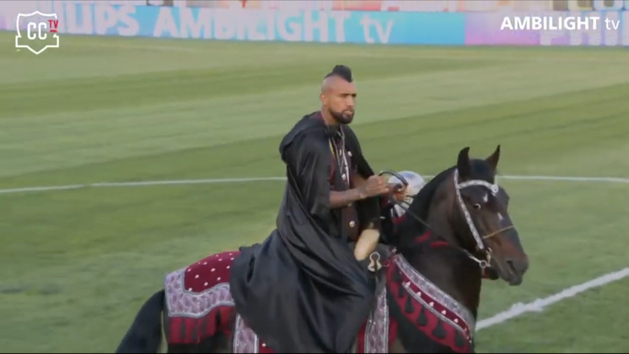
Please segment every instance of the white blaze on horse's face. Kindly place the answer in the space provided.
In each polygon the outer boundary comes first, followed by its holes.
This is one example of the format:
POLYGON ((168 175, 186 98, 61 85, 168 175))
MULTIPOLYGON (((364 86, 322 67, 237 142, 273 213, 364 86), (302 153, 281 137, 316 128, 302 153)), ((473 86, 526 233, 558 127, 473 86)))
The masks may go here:
POLYGON ((503 215, 499 212, 497 213, 498 217, 499 221, 501 221, 501 223, 504 219, 503 215))
POLYGON ((488 193, 485 193, 483 197, 483 201, 484 203, 488 203, 489 199, 489 197, 488 193))

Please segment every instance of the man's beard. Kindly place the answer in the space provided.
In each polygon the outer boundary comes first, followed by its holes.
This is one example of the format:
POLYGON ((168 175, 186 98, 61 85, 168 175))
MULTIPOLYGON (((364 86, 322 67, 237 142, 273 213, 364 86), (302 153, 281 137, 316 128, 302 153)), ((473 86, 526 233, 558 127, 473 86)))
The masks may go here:
POLYGON ((352 111, 343 111, 346 113, 331 111, 330 109, 330 113, 333 118, 339 123, 345 125, 350 124, 353 120, 354 112, 352 111))

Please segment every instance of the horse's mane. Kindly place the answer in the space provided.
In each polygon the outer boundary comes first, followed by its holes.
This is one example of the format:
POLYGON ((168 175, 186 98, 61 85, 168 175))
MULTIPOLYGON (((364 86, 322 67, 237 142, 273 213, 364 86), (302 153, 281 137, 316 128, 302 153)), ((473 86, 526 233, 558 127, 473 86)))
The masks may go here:
POLYGON ((408 209, 406 217, 399 227, 398 232, 398 248, 409 247, 414 238, 420 236, 426 231, 426 226, 414 218, 413 215, 423 220, 427 220, 428 215, 431 204, 438 187, 447 179, 457 166, 452 166, 433 177, 420 191, 415 197, 408 209))
MULTIPOLYGON (((430 207, 436 192, 440 185, 448 179, 457 166, 455 165, 439 173, 426 184, 415 197, 408 210, 412 215, 407 215, 398 230, 398 247, 401 248, 409 246, 415 238, 425 233, 427 227, 412 216, 414 215, 424 221, 428 219, 430 207)), ((473 179, 479 179, 494 183, 494 173, 491 167, 485 160, 479 159, 470 159, 471 171, 470 177, 473 179)))

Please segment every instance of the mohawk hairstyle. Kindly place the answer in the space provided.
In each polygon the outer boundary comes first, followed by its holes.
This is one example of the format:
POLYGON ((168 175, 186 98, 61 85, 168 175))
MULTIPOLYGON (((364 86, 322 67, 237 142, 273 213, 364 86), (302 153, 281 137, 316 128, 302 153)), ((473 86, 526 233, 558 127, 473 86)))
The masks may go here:
POLYGON ((336 65, 331 72, 326 75, 325 78, 336 76, 340 77, 346 81, 351 83, 353 81, 351 69, 349 67, 342 65, 336 65))

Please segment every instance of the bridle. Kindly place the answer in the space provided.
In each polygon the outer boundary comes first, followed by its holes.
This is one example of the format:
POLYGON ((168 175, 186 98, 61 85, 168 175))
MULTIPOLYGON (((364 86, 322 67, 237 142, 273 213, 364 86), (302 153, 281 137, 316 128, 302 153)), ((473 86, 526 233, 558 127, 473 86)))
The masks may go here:
POLYGON ((463 200, 461 193, 461 190, 468 187, 477 186, 486 187, 495 198, 499 191, 499 187, 496 182, 492 184, 483 180, 470 180, 459 183, 459 173, 458 169, 455 169, 453 178, 456 195, 456 200, 463 214, 470 231, 476 243, 476 250, 484 254, 485 259, 479 259, 475 257, 468 251, 464 250, 468 255, 471 258, 478 263, 483 269, 488 267, 491 260, 492 249, 486 245, 484 241, 497 235, 514 227, 513 225, 499 229, 487 235, 481 236, 477 229, 475 224, 467 207, 463 200))
MULTIPOLYGON (((483 272, 490 267, 492 249, 486 245, 484 241, 515 227, 512 225, 505 227, 486 235, 481 236, 463 199, 461 194, 461 190, 468 187, 477 186, 486 187, 495 198, 499 192, 499 186, 495 183, 490 183, 486 181, 476 179, 459 183, 459 174, 458 169, 455 169, 453 178, 456 197, 456 202, 464 216, 467 224, 476 244, 476 250, 484 255, 480 258, 476 257, 466 249, 459 247, 468 257, 477 263, 483 272)), ((414 213, 410 211, 407 203, 403 202, 398 202, 394 200, 394 203, 404 209, 406 213, 429 229, 434 233, 445 240, 445 237, 414 213)), ((379 173, 379 175, 388 174, 392 175, 399 179, 405 186, 408 186, 408 182, 403 176, 396 172, 386 170, 379 173)))

